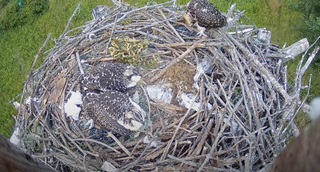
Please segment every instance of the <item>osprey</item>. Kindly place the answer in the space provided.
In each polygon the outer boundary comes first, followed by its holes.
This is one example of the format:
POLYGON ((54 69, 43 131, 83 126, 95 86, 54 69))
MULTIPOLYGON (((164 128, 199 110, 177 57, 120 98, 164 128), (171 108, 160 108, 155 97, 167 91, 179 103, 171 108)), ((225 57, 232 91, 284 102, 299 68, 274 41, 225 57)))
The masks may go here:
POLYGON ((183 17, 186 21, 188 25, 190 25, 195 21, 198 28, 200 32, 199 31, 198 35, 205 35, 204 32, 207 27, 207 29, 223 27, 227 25, 227 21, 226 16, 220 13, 220 11, 212 4, 209 1, 205 0, 194 0, 187 3, 187 8, 186 12, 183 17))
POLYGON ((129 130, 134 131, 138 130, 144 125, 144 121, 146 114, 144 110, 140 108, 138 104, 134 102, 125 94, 121 92, 113 90, 107 90, 102 93, 89 93, 84 97, 83 104, 88 116, 94 120, 94 123, 100 126, 113 132, 121 135, 125 135, 129 134, 129 130))
POLYGON ((141 78, 141 76, 138 71, 134 66, 117 63, 102 63, 90 69, 89 72, 84 75, 82 82, 83 87, 87 89, 92 90, 105 91, 109 89, 111 90, 115 90, 123 92, 129 88, 134 87, 141 78))

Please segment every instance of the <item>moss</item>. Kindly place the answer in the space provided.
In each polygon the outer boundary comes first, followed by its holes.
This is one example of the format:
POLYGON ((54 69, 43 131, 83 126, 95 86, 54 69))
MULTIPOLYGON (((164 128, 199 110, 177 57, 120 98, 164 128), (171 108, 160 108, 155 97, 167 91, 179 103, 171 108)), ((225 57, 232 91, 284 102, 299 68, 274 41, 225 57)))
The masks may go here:
POLYGON ((136 65, 141 63, 140 55, 141 53, 148 45, 149 44, 147 40, 138 40, 134 38, 129 38, 128 36, 124 36, 126 37, 120 38, 117 37, 112 39, 110 46, 108 50, 111 56, 114 58, 118 59, 122 62, 128 64, 136 65))

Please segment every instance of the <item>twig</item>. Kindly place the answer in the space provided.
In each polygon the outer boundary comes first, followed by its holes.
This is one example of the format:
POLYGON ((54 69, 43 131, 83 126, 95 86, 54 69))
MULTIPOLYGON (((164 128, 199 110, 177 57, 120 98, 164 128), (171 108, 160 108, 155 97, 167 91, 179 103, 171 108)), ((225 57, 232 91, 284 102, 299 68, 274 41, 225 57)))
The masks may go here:
POLYGON ((269 80, 276 90, 280 92, 280 93, 284 98, 286 102, 290 101, 291 99, 290 97, 280 84, 278 83, 276 78, 260 63, 254 55, 250 53, 247 49, 231 36, 227 35, 227 36, 242 52, 248 57, 250 61, 253 61, 256 66, 257 64, 257 68, 263 72, 267 77, 268 81, 269 80))
POLYGON ((159 130, 160 129, 157 129, 154 134, 150 141, 146 147, 137 159, 129 166, 125 169, 124 168, 123 172, 127 171, 131 168, 135 166, 136 166, 136 165, 140 160, 147 150, 148 149, 149 149, 152 142, 154 141, 158 134, 159 130))
POLYGON ((118 151, 112 147, 107 145, 107 144, 101 142, 91 139, 81 138, 77 138, 79 139, 72 139, 75 141, 82 141, 93 142, 99 144, 108 148, 119 154, 120 154, 122 153, 118 151))
MULTIPOLYGON (((109 40, 106 45, 106 51, 105 49, 106 54, 105 52, 106 56, 108 53, 108 49, 112 39, 114 32, 116 23, 115 21, 112 27, 111 33, 109 39, 109 40)), ((117 19, 117 15, 114 20, 116 21, 117 19)))
POLYGON ((82 68, 80 59, 78 50, 76 53, 76 57, 78 65, 80 72, 81 76, 82 74, 83 76, 84 72, 82 68))
POLYGON ((123 151, 129 156, 133 156, 132 155, 126 148, 127 147, 124 147, 122 143, 111 133, 113 132, 108 132, 108 137, 111 137, 118 145, 119 146, 120 146, 123 151))
POLYGON ((176 59, 171 62, 165 69, 163 69, 155 76, 150 80, 151 83, 157 80, 165 74, 165 73, 168 69, 169 68, 182 60, 200 43, 204 41, 207 37, 204 36, 204 37, 196 42, 190 47, 182 54, 176 59))
POLYGON ((63 38, 65 35, 65 34, 67 31, 73 18, 78 10, 80 9, 81 5, 81 4, 80 2, 74 11, 71 17, 70 17, 68 22, 63 32, 60 36, 59 39, 63 38))
POLYGON ((40 54, 45 47, 51 36, 51 33, 49 33, 49 34, 44 42, 42 46, 37 53, 30 69, 30 70, 29 74, 26 80, 28 81, 30 78, 32 74, 33 70, 34 67, 40 55, 40 54))
MULTIPOLYGON (((184 40, 176 30, 170 23, 164 14, 161 9, 158 9, 158 10, 162 16, 166 21, 167 24, 173 31, 180 40, 182 42, 186 42, 184 40)), ((174 2, 175 4, 175 1, 174 2)))
MULTIPOLYGON (((182 123, 185 119, 189 113, 191 109, 190 107, 188 110, 180 120, 180 121, 174 132, 173 136, 172 137, 168 143, 160 159, 160 161, 164 160, 167 155, 172 143, 176 136, 178 131, 179 130, 181 125, 182 125, 182 123)), ((194 104, 195 100, 194 98, 194 100, 191 104, 191 106, 194 104)), ((198 95, 194 96, 197 97, 197 96, 198 95)))

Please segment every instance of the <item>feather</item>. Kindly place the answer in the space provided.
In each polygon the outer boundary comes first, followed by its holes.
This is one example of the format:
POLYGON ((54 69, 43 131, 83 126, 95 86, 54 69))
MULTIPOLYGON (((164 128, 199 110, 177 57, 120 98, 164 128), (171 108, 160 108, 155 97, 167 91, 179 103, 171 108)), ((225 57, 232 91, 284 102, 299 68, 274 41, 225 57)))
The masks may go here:
POLYGON ((82 81, 82 86, 88 89, 93 90, 105 91, 108 89, 115 90, 123 92, 129 88, 134 87, 141 78, 141 76, 136 68, 133 66, 123 64, 111 63, 103 63, 96 66, 89 70, 89 72, 84 75, 82 81))
POLYGON ((84 98, 84 109, 86 109, 88 115, 93 119, 95 124, 119 134, 123 135, 127 135, 129 132, 129 130, 135 131, 139 129, 144 125, 144 121, 146 114, 144 110, 140 108, 140 106, 134 102, 125 94, 121 92, 113 90, 107 90, 102 93, 88 93, 84 98))

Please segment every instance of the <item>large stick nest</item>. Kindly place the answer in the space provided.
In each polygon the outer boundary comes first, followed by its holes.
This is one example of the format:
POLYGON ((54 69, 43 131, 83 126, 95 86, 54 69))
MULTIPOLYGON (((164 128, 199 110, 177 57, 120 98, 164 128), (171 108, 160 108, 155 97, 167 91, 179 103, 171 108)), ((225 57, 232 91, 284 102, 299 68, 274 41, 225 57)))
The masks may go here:
POLYGON ((19 126, 22 149, 57 170, 62 171, 76 170, 83 171, 99 171, 104 163, 110 171, 210 171, 214 170, 247 171, 261 170, 273 160, 285 146, 290 135, 299 133, 293 119, 301 108, 300 94, 302 77, 314 57, 314 52, 303 66, 304 56, 296 71, 295 85, 289 88, 287 82, 287 68, 282 62, 292 59, 285 50, 261 40, 255 35, 258 29, 255 25, 237 25, 238 18, 244 14, 231 7, 228 14, 229 26, 208 31, 208 37, 198 38, 194 28, 184 25, 182 21, 183 11, 172 5, 172 1, 163 4, 149 5, 139 8, 123 4, 117 4, 107 9, 107 14, 80 27, 69 30, 68 27, 73 14, 64 32, 56 41, 56 46, 50 50, 39 68, 31 72, 25 84, 17 121, 19 126), (80 90, 81 70, 85 70, 103 61, 132 63, 137 66, 143 76, 144 83, 137 86, 134 91, 138 93, 141 107, 149 114, 144 130, 135 138, 115 137, 111 134, 101 132, 103 136, 92 136, 92 130, 88 129, 85 124, 88 120, 87 115, 82 112, 78 121, 66 117, 63 106, 72 91, 80 90), (154 84, 165 85, 173 89, 174 102, 167 104, 159 100, 152 100, 146 95, 145 86, 154 84), (197 111, 179 105, 175 98, 181 92, 190 92, 197 97, 197 103, 201 104, 197 111), (198 66, 204 60, 212 69, 210 73, 200 73, 198 81, 198 90, 192 87, 198 66), (67 36, 75 32, 79 32, 74 36, 67 36))

